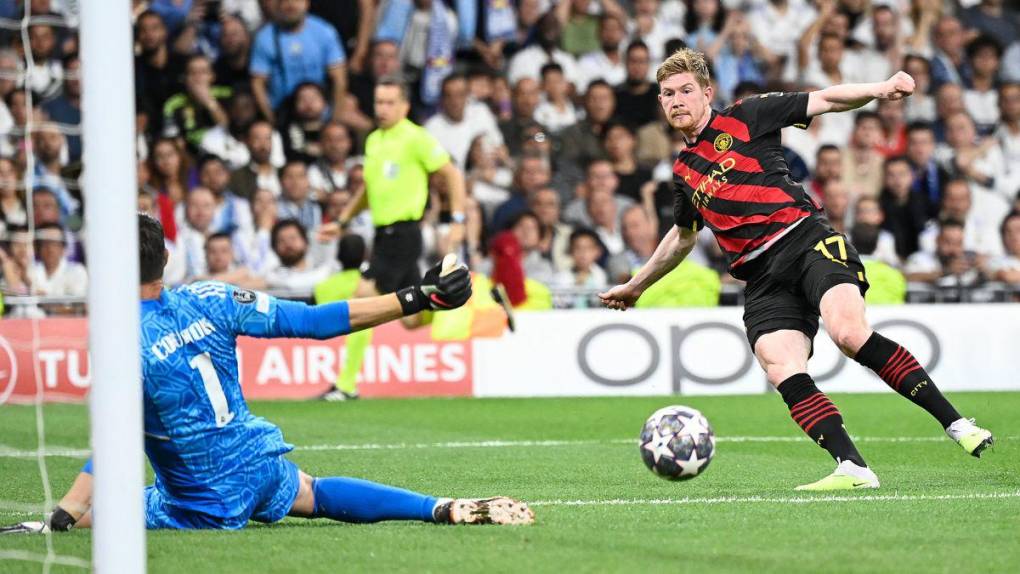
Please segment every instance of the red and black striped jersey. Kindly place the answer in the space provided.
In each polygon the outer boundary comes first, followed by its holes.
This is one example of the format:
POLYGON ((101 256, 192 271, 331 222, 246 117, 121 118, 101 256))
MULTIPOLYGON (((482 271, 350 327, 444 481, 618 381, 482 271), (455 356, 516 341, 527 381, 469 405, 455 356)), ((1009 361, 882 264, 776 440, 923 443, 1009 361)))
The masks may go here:
POLYGON ((706 225, 713 231, 722 250, 728 258, 731 273, 739 277, 739 266, 756 257, 803 219, 821 211, 803 187, 791 179, 781 145, 780 128, 792 125, 805 128, 811 119, 807 116, 808 93, 771 93, 742 99, 723 111, 712 111, 710 120, 698 137, 679 153, 674 165, 674 220, 678 227, 696 230, 706 225))

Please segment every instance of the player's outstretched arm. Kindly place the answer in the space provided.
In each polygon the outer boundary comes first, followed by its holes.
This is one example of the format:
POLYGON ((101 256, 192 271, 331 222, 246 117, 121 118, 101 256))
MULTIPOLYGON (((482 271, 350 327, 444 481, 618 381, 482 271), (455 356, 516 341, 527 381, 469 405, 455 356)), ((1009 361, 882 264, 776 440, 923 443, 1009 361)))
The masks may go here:
POLYGON ((682 262, 694 247, 697 239, 697 232, 690 229, 684 229, 674 226, 663 238, 648 261, 626 284, 615 286, 606 292, 598 294, 603 304, 611 309, 625 310, 634 305, 643 292, 682 262))
POLYGON ((905 72, 899 71, 886 81, 881 82, 854 84, 840 84, 809 93, 807 109, 807 115, 811 117, 830 112, 840 112, 860 108, 875 99, 883 99, 896 100, 910 96, 915 88, 915 83, 912 77, 905 72))
POLYGON ((465 265, 457 263, 456 255, 448 254, 442 262, 427 270, 420 285, 414 285, 386 295, 348 300, 349 333, 369 328, 406 316, 412 315, 428 310, 448 310, 457 308, 465 304, 472 294, 470 273, 465 265))
POLYGON ((380 296, 348 300, 351 332, 368 328, 426 310, 447 310, 462 306, 472 294, 470 275, 465 265, 456 265, 456 255, 447 255, 443 262, 430 269, 423 278, 422 284, 405 288, 395 293, 380 296))
POLYGON ((425 274, 420 284, 404 288, 394 294, 313 305, 308 305, 302 302, 279 300, 262 293, 256 293, 228 286, 230 290, 225 296, 229 306, 228 317, 223 325, 236 334, 262 338, 288 337, 326 340, 427 310, 445 310, 460 307, 470 298, 472 292, 470 274, 463 264, 457 265, 455 254, 446 255, 442 264, 436 265, 425 274))

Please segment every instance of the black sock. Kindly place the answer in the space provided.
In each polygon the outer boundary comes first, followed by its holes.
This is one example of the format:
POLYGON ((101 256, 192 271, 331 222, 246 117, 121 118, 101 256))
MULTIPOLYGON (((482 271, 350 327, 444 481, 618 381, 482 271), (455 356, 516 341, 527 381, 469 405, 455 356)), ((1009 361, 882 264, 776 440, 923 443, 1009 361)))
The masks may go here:
POLYGON ((827 450, 837 462, 849 460, 860 466, 867 466, 844 428, 842 417, 838 410, 825 394, 820 391, 807 373, 800 373, 790 377, 779 385, 778 390, 789 408, 793 419, 818 445, 827 450))
POLYGON ((856 354, 855 360, 862 365, 871 369, 889 386, 903 396, 924 409, 934 417, 946 428, 961 416, 952 405, 942 394, 911 353, 901 346, 874 331, 870 337, 856 354))

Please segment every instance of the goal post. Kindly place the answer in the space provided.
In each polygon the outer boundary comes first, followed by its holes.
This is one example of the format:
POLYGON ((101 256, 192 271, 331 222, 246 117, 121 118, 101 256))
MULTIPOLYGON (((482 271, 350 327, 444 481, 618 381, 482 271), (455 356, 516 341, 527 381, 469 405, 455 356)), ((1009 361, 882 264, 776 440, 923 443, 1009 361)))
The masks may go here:
POLYGON ((144 512, 142 505, 144 479, 141 370, 139 347, 140 330, 135 119, 131 0, 105 0, 81 2, 80 34, 82 82, 82 119, 86 242, 89 259, 89 343, 91 362, 90 420, 94 467, 92 560, 96 573, 144 572, 146 565, 144 512))

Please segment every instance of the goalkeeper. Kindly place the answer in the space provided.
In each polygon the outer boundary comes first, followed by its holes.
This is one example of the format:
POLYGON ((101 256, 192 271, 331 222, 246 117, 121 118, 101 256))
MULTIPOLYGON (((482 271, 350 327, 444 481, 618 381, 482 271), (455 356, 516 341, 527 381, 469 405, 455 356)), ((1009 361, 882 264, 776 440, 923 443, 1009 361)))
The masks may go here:
MULTIPOLYGON (((288 516, 366 523, 388 520, 415 520, 444 523, 527 524, 534 520, 528 505, 509 498, 467 499, 438 498, 358 479, 344 477, 312 478, 284 456, 294 447, 284 441, 280 428, 250 413, 240 388, 236 355, 236 336, 329 338, 364 329, 423 311, 452 309, 463 305, 471 295, 469 273, 463 265, 453 267, 454 260, 429 270, 420 283, 386 295, 313 306, 283 300, 218 282, 201 282, 166 291, 161 280, 167 256, 162 226, 148 215, 138 215, 141 283, 141 349, 143 378, 145 450, 155 474, 155 483, 145 489, 145 519, 149 529, 240 529, 250 520, 271 523, 288 516)), ((90 460, 46 522, 23 523, 3 530, 11 532, 38 532, 91 526, 92 464, 90 460)))

